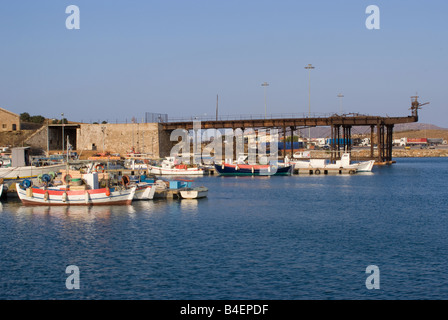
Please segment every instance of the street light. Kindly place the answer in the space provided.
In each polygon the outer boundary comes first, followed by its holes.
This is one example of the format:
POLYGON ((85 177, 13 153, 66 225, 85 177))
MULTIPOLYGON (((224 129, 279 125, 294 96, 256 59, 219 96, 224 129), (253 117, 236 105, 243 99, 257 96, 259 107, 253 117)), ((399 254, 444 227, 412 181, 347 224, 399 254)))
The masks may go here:
MULTIPOLYGON (((311 111, 310 104, 310 73, 312 69, 315 69, 315 67, 311 65, 313 64, 309 64, 305 67, 303 68, 308 69, 309 77, 309 116, 308 116, 310 119, 310 109, 311 111)), ((309 142, 311 141, 311 137, 310 130, 311 129, 309 126, 309 142)))
POLYGON ((266 87, 270 85, 266 82, 265 82, 260 85, 264 87, 264 91, 265 105, 265 120, 266 118, 267 105, 266 100, 266 87))
POLYGON ((336 96, 340 98, 340 110, 341 116, 343 112, 342 105, 342 99, 344 96, 344 95, 340 93, 336 96))
POLYGON ((65 148, 64 143, 64 123, 63 119, 64 113, 61 113, 61 117, 62 129, 62 151, 64 151, 64 146, 65 148))

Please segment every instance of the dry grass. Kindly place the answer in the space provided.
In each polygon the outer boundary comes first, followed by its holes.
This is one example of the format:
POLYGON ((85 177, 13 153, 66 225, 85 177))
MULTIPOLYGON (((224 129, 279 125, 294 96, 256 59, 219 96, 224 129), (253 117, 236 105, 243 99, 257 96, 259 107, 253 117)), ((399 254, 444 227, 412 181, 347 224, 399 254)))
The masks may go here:
POLYGON ((448 140, 448 130, 411 130, 413 131, 408 131, 394 132, 393 137, 394 135, 394 139, 405 137, 410 138, 443 138, 444 140, 448 140))

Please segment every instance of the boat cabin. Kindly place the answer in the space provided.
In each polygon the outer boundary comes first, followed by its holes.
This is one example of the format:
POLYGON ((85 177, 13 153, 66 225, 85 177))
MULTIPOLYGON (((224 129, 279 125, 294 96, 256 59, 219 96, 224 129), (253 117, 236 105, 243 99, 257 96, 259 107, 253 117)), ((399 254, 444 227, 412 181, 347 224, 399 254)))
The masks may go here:
POLYGON ((30 154, 30 147, 16 147, 11 149, 11 166, 14 167, 18 167, 29 166, 30 164, 29 156, 30 154))

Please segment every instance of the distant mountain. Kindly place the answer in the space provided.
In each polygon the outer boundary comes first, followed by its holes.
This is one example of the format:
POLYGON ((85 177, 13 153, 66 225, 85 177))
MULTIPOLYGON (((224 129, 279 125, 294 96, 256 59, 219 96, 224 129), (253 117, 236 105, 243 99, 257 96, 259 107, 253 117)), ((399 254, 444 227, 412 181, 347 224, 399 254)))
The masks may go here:
MULTIPOLYGON (((409 123, 407 124, 398 124, 394 126, 394 133, 409 131, 432 130, 448 131, 448 128, 439 127, 435 125, 422 123, 409 123)), ((307 128, 305 129, 301 129, 301 136, 305 137, 309 137, 309 132, 311 132, 311 138, 325 138, 330 137, 331 133, 331 127, 315 127, 310 130, 307 128)), ((370 134, 370 126, 353 126, 352 129, 352 135, 361 134, 370 134)), ((290 134, 288 129, 287 136, 291 135, 290 134)), ((282 135, 281 131, 279 131, 279 134, 282 135)))
POLYGON ((420 123, 416 122, 418 123, 399 124, 395 125, 394 128, 394 132, 406 131, 410 131, 429 130, 448 130, 448 128, 444 128, 431 124, 420 123))

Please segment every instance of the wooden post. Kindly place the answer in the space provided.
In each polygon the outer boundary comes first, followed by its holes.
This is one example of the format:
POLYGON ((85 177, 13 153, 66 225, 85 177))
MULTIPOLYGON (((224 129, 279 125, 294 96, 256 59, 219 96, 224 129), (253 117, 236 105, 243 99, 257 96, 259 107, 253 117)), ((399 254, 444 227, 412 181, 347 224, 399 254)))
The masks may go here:
POLYGON ((292 126, 290 127, 291 131, 291 158, 293 158, 294 152, 294 143, 293 145, 294 139, 294 127, 292 126))

